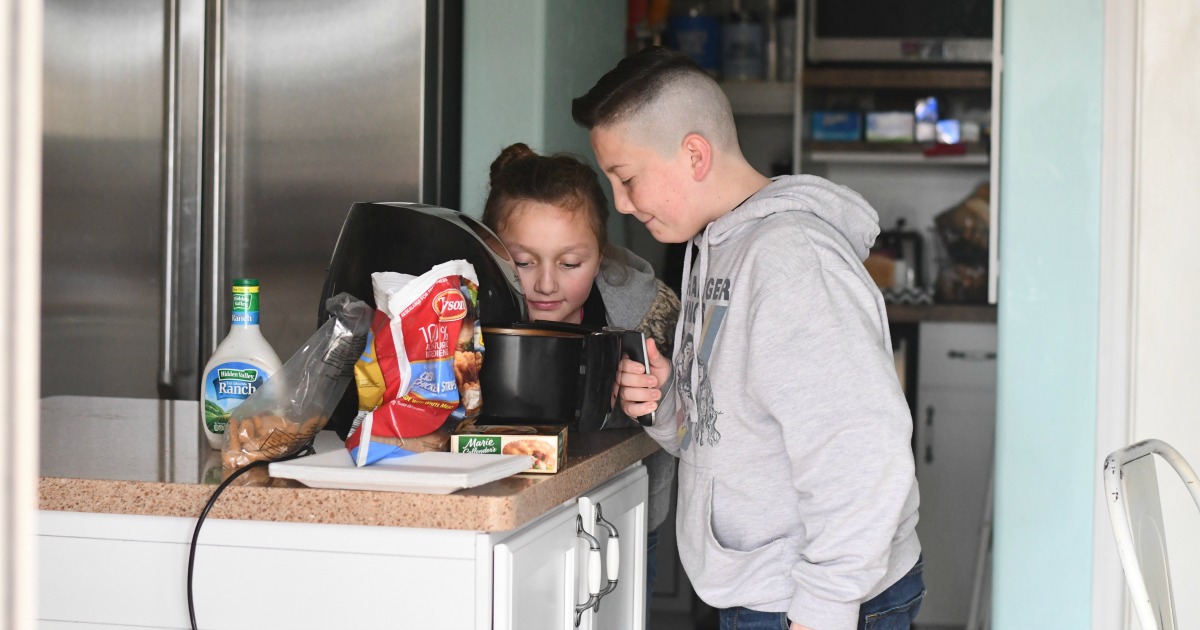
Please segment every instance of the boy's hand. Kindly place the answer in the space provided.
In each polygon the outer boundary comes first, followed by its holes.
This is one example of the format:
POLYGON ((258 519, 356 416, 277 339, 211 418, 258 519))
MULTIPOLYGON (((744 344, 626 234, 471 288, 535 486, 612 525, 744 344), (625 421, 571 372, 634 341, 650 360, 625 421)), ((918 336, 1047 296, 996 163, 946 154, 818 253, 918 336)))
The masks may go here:
POLYGON ((657 409, 661 395, 660 386, 668 380, 671 369, 670 362, 657 350, 657 346, 653 339, 648 339, 646 344, 647 356, 650 366, 650 374, 646 374, 644 365, 624 357, 619 365, 617 377, 623 411, 632 418, 647 414, 657 409))

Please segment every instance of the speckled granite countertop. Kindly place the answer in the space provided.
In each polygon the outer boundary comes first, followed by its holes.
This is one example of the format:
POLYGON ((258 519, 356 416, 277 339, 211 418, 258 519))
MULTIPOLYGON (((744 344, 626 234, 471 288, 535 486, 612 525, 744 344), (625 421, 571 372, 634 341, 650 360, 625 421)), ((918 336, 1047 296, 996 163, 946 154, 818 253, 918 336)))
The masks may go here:
MULTIPOLYGON (((41 414, 41 478, 39 484, 39 508, 44 510, 182 517, 197 517, 221 478, 220 452, 210 449, 199 430, 198 402, 64 396, 43 399, 41 414)), ((640 428, 569 435, 567 465, 555 475, 523 474, 445 495, 343 490, 313 489, 291 480, 267 478, 261 468, 251 473, 263 473, 241 485, 230 485, 210 512, 209 518, 492 531, 511 530, 600 484, 659 448, 640 428)), ((343 446, 331 431, 322 432, 316 444, 318 452, 343 446)))

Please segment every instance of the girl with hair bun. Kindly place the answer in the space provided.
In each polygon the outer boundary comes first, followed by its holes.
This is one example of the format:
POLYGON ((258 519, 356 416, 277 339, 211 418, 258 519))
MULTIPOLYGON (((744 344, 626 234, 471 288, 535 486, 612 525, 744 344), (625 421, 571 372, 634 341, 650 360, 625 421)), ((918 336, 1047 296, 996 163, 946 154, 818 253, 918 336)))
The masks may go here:
MULTIPOLYGON (((626 249, 607 242, 608 203, 595 170, 570 154, 540 155, 521 142, 506 147, 490 166, 490 188, 481 221, 497 234, 515 260, 531 319, 636 329, 644 333, 665 356, 669 357, 680 306, 677 295, 656 277, 650 264, 626 249)), ((672 455, 662 450, 644 459, 649 477, 647 591, 648 600, 655 573, 656 528, 664 521, 668 511, 676 461, 672 455)), ((608 425, 612 427, 639 426, 617 407, 608 425)))
POLYGON ((670 353, 674 324, 678 317, 679 300, 672 290, 656 278, 650 264, 626 249, 607 242, 608 203, 594 169, 570 154, 540 155, 521 142, 505 148, 491 165, 491 183, 482 218, 483 223, 496 232, 514 258, 532 319, 613 326, 641 330, 656 343, 660 351, 670 353))

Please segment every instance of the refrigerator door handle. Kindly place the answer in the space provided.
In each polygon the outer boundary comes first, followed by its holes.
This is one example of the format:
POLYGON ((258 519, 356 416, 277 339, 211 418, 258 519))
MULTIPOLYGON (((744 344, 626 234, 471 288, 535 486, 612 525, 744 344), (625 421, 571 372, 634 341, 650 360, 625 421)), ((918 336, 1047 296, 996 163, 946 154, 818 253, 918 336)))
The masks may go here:
POLYGON ((162 333, 158 382, 157 386, 159 397, 165 399, 181 399, 177 377, 176 289, 178 278, 177 262, 180 215, 179 211, 181 190, 178 175, 180 165, 179 78, 180 61, 179 46, 179 0, 169 0, 166 4, 165 73, 166 93, 164 101, 164 180, 165 208, 163 226, 162 333))
POLYGON ((208 179, 205 200, 208 207, 205 213, 207 225, 205 236, 207 247, 207 276, 202 295, 206 310, 202 320, 201 349, 202 361, 214 352, 221 337, 222 308, 227 289, 225 275, 227 218, 225 193, 226 105, 227 84, 226 47, 226 16, 227 4, 225 0, 212 0, 209 4, 208 45, 206 57, 207 80, 206 89, 206 113, 209 135, 206 145, 208 179))

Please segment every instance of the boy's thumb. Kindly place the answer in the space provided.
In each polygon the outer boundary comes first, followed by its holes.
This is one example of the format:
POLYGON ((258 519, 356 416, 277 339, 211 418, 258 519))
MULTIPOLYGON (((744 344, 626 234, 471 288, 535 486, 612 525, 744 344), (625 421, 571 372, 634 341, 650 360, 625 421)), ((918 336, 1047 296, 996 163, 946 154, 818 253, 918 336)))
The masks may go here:
POLYGON ((646 346, 648 360, 653 363, 658 363, 663 361, 663 356, 657 347, 657 342, 653 339, 647 339, 646 346))

